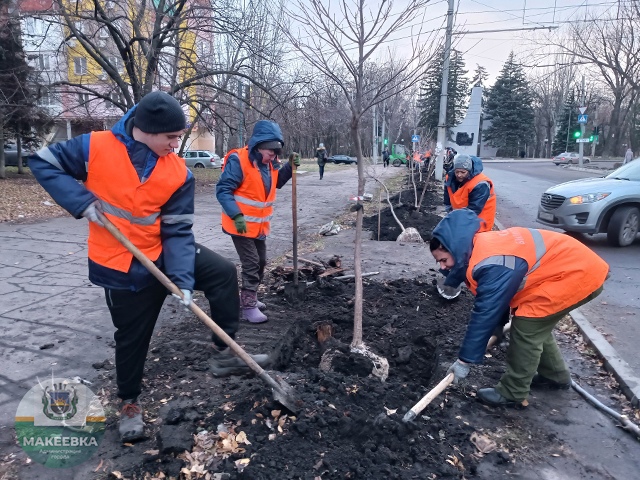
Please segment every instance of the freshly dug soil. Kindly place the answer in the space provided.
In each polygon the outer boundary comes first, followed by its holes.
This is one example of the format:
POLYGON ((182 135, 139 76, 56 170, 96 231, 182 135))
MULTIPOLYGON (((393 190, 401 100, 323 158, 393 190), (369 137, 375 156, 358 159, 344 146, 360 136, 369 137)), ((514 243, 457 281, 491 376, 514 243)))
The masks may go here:
MULTIPOLYGON (((303 303, 290 304, 282 294, 265 297, 272 326, 287 322, 290 326, 276 344, 251 345, 250 351, 271 350, 279 374, 295 389, 300 411, 290 413, 274 400, 268 388, 255 377, 212 378, 206 367, 211 355, 207 328, 190 318, 160 330, 154 338, 146 369, 144 401, 150 429, 150 439, 124 448, 113 442, 107 452, 124 478, 141 478, 161 472, 171 478, 204 478, 205 472, 224 474, 221 478, 240 479, 323 478, 399 479, 464 478, 474 474, 481 463, 496 474, 514 470, 515 452, 522 451, 517 462, 532 456, 527 446, 533 444, 540 455, 559 446, 514 411, 498 414, 474 401, 476 387, 495 385, 503 366, 504 346, 492 350, 486 366, 475 368, 465 386, 450 386, 411 425, 401 422, 405 412, 445 376, 446 368, 455 358, 466 327, 466 318, 472 306, 472 297, 466 290, 453 303, 441 299, 434 290, 435 273, 416 279, 364 284, 364 341, 371 351, 388 359, 389 377, 384 383, 370 376, 366 360, 348 353, 328 372, 318 369, 323 351, 317 335, 319 325, 330 325, 334 335, 324 344, 345 349, 352 339, 354 285, 328 280, 311 286, 303 303), (490 429, 509 422, 509 434, 495 430, 493 438, 498 445, 491 453, 479 454, 470 439, 473 432, 484 432, 491 437, 490 429), (251 444, 227 440, 229 435, 251 444), (187 476, 182 468, 195 472, 187 476)), ((113 369, 105 375, 104 391, 113 392, 113 369)), ((116 430, 116 416, 110 416, 111 431, 116 430)), ((252 325, 242 324, 241 332, 251 331, 252 325)))
MULTIPOLYGON (((435 214, 436 207, 442 204, 442 192, 432 183, 427 186, 424 198, 419 211, 415 208, 415 194, 413 188, 404 190, 399 195, 395 195, 390 199, 396 215, 405 228, 413 227, 418 230, 423 240, 428 242, 431 238, 431 233, 442 217, 435 214)), ((363 225, 365 229, 373 232, 372 239, 383 241, 395 241, 402 231, 392 214, 387 202, 383 201, 383 208, 380 215, 381 219, 380 239, 378 239, 378 214, 364 218, 363 225)), ((419 201, 422 189, 422 184, 417 184, 419 201)))

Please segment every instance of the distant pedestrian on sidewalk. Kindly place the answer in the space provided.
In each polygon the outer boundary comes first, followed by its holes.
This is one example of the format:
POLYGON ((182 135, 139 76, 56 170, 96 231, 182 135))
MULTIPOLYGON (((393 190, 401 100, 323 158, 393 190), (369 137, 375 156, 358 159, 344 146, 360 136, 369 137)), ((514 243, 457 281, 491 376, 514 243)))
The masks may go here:
POLYGON ((387 148, 385 148, 383 152, 383 167, 385 168, 389 166, 390 156, 389 152, 387 148))
MULTIPOLYGON (((172 152, 178 146, 187 124, 180 103, 166 93, 157 91, 148 94, 109 131, 94 132, 43 148, 29 158, 29 165, 36 178, 54 200, 75 217, 89 219, 88 256, 90 281, 103 288, 114 327, 117 395, 122 400, 119 429, 123 443, 145 438, 142 410, 138 402, 147 352, 154 328, 168 291, 140 262, 105 229, 96 212, 101 212, 181 289, 185 306, 190 305, 193 289, 202 290, 210 304, 212 315, 227 334, 234 338, 239 322, 239 298, 235 264, 195 242, 192 228, 194 213, 194 178, 182 159, 172 152)), ((226 358, 228 366, 243 367, 241 360, 230 356, 228 348, 226 358)), ((214 335, 214 344, 222 351, 226 345, 214 335)), ((266 365, 269 357, 255 355, 254 360, 266 365)))
POLYGON ((317 163, 319 167, 319 177, 322 181, 324 172, 325 165, 327 161, 327 153, 323 143, 320 143, 318 148, 317 148, 315 156, 317 160, 317 163))
POLYGON ((496 205, 496 198, 492 181, 483 172, 483 166, 480 158, 463 154, 459 154, 454 157, 452 169, 447 173, 444 184, 444 197, 443 202, 447 212, 462 208, 468 208, 478 215, 482 221, 480 231, 490 231, 493 227, 495 221, 496 205))
POLYGON ((216 196, 222 207, 222 230, 231 236, 242 265, 242 273, 241 306, 242 318, 252 323, 261 323, 267 321, 267 316, 260 311, 265 305, 257 300, 257 290, 263 279, 267 258, 266 239, 270 232, 270 224, 273 214, 276 191, 288 182, 292 175, 292 164, 300 166, 300 156, 295 152, 289 157, 289 161, 278 170, 273 169, 273 163, 282 152, 284 145, 283 135, 277 123, 265 120, 256 122, 247 146, 230 151, 227 155, 224 170, 216 186, 216 196))
POLYGON ((634 156, 633 152, 630 147, 626 151, 623 164, 626 164, 632 161, 634 156))
POLYGON ((496 387, 478 389, 477 398, 488 405, 520 407, 527 398, 531 386, 564 389, 570 388, 571 379, 569 370, 563 359, 552 332, 556 324, 570 311, 592 300, 600 294, 609 270, 608 264, 586 246, 569 236, 555 232, 517 227, 504 230, 479 233, 480 221, 470 209, 460 209, 452 212, 435 227, 430 245, 430 251, 446 275, 445 285, 455 287, 465 282, 476 298, 458 359, 448 369, 455 374, 455 382, 465 378, 473 364, 482 363, 488 341, 495 330, 505 324, 509 314, 513 313, 505 371, 496 387))

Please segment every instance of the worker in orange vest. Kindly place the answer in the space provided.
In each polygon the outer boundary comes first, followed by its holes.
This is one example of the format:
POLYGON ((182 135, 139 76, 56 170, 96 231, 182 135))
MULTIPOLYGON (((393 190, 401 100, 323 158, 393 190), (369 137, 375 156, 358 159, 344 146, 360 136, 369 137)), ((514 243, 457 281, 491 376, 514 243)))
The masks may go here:
POLYGON ((496 210, 496 198, 492 181, 482 172, 483 166, 480 158, 464 154, 459 154, 454 157, 453 168, 447 173, 444 184, 444 204, 447 212, 461 208, 469 208, 479 216, 482 221, 480 231, 488 231, 493 228, 496 210))
MULTIPOLYGON (((74 217, 89 219, 88 256, 90 281, 103 288, 114 327, 117 396, 121 399, 119 431, 123 443, 145 438, 142 408, 138 402, 147 352, 154 328, 168 291, 139 261, 106 230, 98 215, 99 211, 119 228, 182 292, 181 302, 188 307, 194 289, 204 291, 216 323, 233 338, 239 325, 239 296, 235 264, 195 242, 192 230, 194 215, 194 178, 182 159, 174 153, 186 128, 186 121, 181 104, 167 93, 156 91, 148 94, 125 114, 110 131, 93 132, 43 148, 29 158, 29 165, 36 178, 49 194, 74 217)), ((249 368, 238 358, 233 356, 222 340, 214 336, 214 355, 226 359, 227 371, 247 372, 249 368)), ((254 360, 266 367, 268 355, 253 355, 254 360)))
POLYGON ((501 330, 512 314, 506 370, 496 387, 478 389, 477 396, 483 403, 493 406, 523 407, 531 386, 566 389, 571 385, 570 372, 563 359, 552 332, 556 324, 572 310, 590 301, 601 293, 609 270, 608 264, 592 251, 574 238, 556 232, 516 227, 501 231, 479 232, 480 220, 470 209, 460 209, 452 212, 435 227, 430 245, 430 251, 447 277, 444 284, 455 287, 464 281, 475 297, 473 310, 457 360, 449 368, 448 373, 453 373, 456 383, 468 375, 471 365, 483 362, 487 342, 497 328, 501 330))
POLYGON ((291 155, 288 162, 277 171, 273 165, 284 146, 284 139, 279 125, 273 121, 261 120, 256 123, 247 146, 230 151, 227 155, 223 172, 216 186, 216 196, 222 207, 222 231, 231 236, 242 265, 242 283, 240 299, 242 318, 252 323, 262 323, 268 320, 267 316, 260 311, 266 306, 257 299, 257 290, 263 279, 267 258, 266 240, 270 232, 270 226, 277 189, 281 188, 292 176, 292 164, 300 166, 300 156, 296 153, 291 155))

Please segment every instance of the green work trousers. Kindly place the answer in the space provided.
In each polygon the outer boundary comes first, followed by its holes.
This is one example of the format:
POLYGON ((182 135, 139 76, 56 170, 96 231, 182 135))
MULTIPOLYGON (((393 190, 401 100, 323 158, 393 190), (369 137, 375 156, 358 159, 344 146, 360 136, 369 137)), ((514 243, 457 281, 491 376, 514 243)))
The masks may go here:
POLYGON ((571 382, 570 373, 567 366, 557 345, 552 331, 557 323, 572 310, 592 300, 602 292, 602 286, 581 301, 560 312, 541 318, 520 317, 516 315, 512 319, 510 334, 510 342, 507 353, 507 367, 496 388, 501 395, 508 399, 519 402, 527 399, 529 393, 531 381, 536 372, 546 378, 561 383, 571 382))

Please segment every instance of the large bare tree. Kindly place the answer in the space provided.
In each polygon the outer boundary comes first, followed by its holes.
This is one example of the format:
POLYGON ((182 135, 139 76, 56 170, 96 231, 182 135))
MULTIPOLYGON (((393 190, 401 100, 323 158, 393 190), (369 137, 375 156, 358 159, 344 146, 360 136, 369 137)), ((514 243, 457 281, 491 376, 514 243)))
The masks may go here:
MULTIPOLYGON (((349 126, 358 163, 358 179, 357 194, 360 198, 365 192, 365 172, 360 125, 363 117, 372 107, 413 86, 421 79, 423 67, 432 56, 436 43, 430 34, 423 32, 421 25, 428 13, 427 6, 430 0, 409 0, 396 7, 392 0, 380 0, 376 2, 361 0, 343 0, 333 3, 322 0, 298 0, 285 10, 291 23, 282 27, 293 45, 313 68, 316 74, 325 76, 342 91, 344 101, 348 104, 351 115, 349 126), (408 47, 396 52, 391 50, 388 44, 398 30, 410 24, 416 25, 408 47), (386 68, 373 69, 374 64, 384 64, 386 68), (367 75, 370 70, 376 70, 380 75, 367 75)), ((355 286, 354 329, 352 349, 363 350, 362 315, 363 294, 361 260, 362 226, 363 213, 362 206, 358 200, 354 260, 355 286)))

